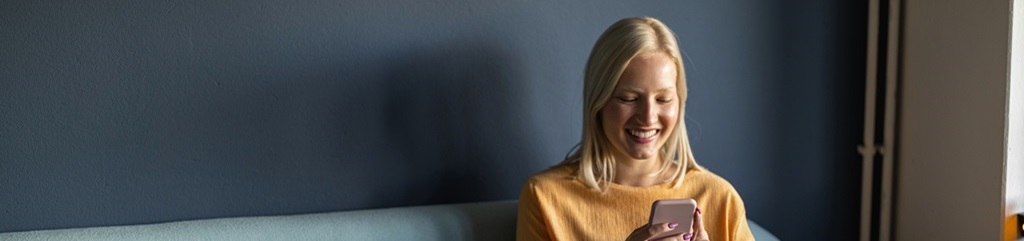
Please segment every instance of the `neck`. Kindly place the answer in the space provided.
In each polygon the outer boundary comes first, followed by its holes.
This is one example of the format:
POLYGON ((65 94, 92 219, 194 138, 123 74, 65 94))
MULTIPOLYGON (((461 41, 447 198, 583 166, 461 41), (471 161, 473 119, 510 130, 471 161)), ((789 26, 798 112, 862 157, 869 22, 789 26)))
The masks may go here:
POLYGON ((661 159, 656 156, 648 159, 634 159, 626 157, 616 157, 615 168, 615 173, 613 183, 629 186, 644 187, 664 183, 664 175, 656 175, 659 168, 661 167, 662 163, 661 159))

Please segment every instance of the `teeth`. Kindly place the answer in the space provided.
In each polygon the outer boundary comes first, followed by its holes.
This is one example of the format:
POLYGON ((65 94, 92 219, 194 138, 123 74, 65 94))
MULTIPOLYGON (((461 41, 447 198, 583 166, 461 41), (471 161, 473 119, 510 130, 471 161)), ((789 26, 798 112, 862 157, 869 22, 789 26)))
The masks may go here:
POLYGON ((648 138, 656 134, 657 132, 657 130, 642 131, 635 130, 631 130, 631 129, 627 131, 631 134, 631 135, 642 138, 648 138))

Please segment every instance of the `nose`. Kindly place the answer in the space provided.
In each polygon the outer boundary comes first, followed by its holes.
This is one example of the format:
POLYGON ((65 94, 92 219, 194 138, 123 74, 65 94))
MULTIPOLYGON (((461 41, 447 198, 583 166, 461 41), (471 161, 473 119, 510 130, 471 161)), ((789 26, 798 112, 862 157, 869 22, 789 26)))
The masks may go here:
POLYGON ((642 101, 642 104, 638 105, 638 109, 635 113, 635 117, 640 123, 645 124, 653 124, 657 122, 658 114, 658 109, 657 103, 654 103, 655 100, 650 100, 646 101, 642 101))

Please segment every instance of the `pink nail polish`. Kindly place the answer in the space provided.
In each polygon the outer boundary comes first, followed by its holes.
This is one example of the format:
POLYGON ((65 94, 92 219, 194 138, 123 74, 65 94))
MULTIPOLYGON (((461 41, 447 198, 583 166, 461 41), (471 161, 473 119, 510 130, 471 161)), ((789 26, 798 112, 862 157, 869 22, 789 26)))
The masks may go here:
POLYGON ((691 233, 687 233, 683 235, 683 239, 685 240, 689 240, 691 239, 693 235, 691 233))
POLYGON ((669 223, 668 226, 668 228, 673 229, 677 227, 678 225, 678 223, 669 223))

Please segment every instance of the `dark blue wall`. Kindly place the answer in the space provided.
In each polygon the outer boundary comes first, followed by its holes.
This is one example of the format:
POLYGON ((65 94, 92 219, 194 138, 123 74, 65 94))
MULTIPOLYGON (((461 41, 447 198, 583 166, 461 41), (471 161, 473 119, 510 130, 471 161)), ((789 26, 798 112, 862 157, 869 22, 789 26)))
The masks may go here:
POLYGON ((745 199, 749 216, 786 240, 853 240, 857 232, 859 200, 859 159, 856 152, 861 126, 865 5, 843 1, 549 1, 222 1, 23 1, 0 3, 0 232, 42 229, 146 223, 217 217, 286 214, 515 198, 526 177, 558 162, 579 139, 583 65, 593 43, 606 26, 623 17, 648 15, 660 18, 676 31, 683 44, 691 90, 686 121, 700 162, 731 181, 745 199))

